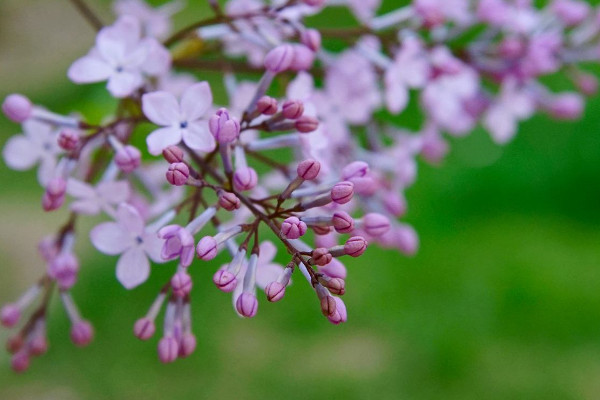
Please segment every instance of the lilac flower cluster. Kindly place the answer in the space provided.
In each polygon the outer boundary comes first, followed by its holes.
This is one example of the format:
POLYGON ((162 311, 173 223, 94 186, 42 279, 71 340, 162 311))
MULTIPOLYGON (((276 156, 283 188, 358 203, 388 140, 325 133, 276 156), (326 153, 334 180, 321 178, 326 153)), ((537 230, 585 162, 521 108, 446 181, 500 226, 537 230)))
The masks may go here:
POLYGON ((404 192, 416 179, 418 156, 437 164, 449 150, 444 135, 463 136, 481 124, 500 145, 514 137, 519 123, 539 110, 559 119, 576 119, 583 113, 584 97, 597 91, 597 78, 577 67, 581 62, 600 60, 600 12, 579 0, 555 0, 541 10, 528 0, 419 0, 385 14, 378 11, 380 0, 230 0, 223 8, 217 1, 207 0, 214 14, 172 34, 170 17, 183 7, 177 0, 154 10, 140 0, 116 0, 117 20, 104 26, 81 0, 76 3, 98 32, 92 49, 68 68, 68 78, 78 85, 105 81, 108 94, 120 101, 99 126, 74 115, 58 115, 18 94, 8 95, 1 106, 6 117, 22 125, 23 134, 9 138, 2 153, 7 166, 18 171, 37 167, 44 211, 69 208, 69 220, 38 246, 46 268, 39 282, 1 310, 0 322, 10 328, 25 320, 7 344, 15 371, 26 370, 31 358, 47 350, 46 325, 50 297, 57 292, 71 321, 71 339, 80 346, 90 343, 94 329, 80 314, 71 294, 80 266, 74 249, 77 222, 82 216, 102 214, 108 218, 88 232, 92 245, 103 254, 116 257, 116 277, 129 290, 149 280, 153 263, 175 262, 172 278, 165 283, 145 315, 134 324, 134 335, 145 341, 155 334, 157 317, 164 308, 164 325, 158 345, 158 358, 165 363, 190 355, 197 345, 190 321, 194 268, 207 268, 221 251, 229 260, 215 271, 212 281, 220 291, 231 293, 235 311, 242 317, 253 318, 258 310, 257 288, 272 302, 282 300, 296 269, 314 290, 321 311, 332 324, 346 322, 344 257, 360 257, 371 242, 414 255, 419 244, 414 228, 397 220, 407 212, 404 192), (349 7, 359 24, 346 28, 316 28, 305 25, 306 17, 340 6, 349 7), (414 133, 375 115, 401 115, 411 101, 419 105, 423 117, 421 129, 414 133), (203 71, 220 71, 229 104, 215 104, 210 83, 200 80, 203 71), (574 91, 553 94, 538 78, 560 72, 572 79, 574 91), (326 48, 332 39, 348 44, 342 52, 334 53, 326 48), (274 262, 278 250, 288 254, 286 266, 274 262), (132 139, 144 135, 145 148, 134 147, 132 139), (238 72, 257 76, 257 80, 240 80, 238 72), (275 243, 258 237, 269 231, 275 243), (154 126, 147 136, 143 126, 154 126))

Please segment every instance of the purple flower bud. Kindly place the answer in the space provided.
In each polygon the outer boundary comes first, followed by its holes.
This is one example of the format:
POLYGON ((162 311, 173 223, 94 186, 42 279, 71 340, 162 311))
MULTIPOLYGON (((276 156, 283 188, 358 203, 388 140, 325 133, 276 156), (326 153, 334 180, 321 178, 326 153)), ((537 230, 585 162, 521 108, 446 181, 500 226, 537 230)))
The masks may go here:
POLYGON ((238 298, 236 302, 236 308, 239 314, 245 317, 250 318, 254 317, 257 313, 258 303, 257 298, 253 294, 244 292, 238 298))
POLYGON ((328 235, 331 231, 331 227, 329 226, 322 226, 314 225, 316 226, 312 226, 311 228, 317 236, 318 235, 328 235))
POLYGON ((183 162, 184 160, 184 153, 182 149, 177 146, 173 145, 166 148, 162 151, 162 154, 165 160, 170 163, 174 163, 183 162))
POLYGON ((335 229, 339 233, 347 233, 351 232, 354 228, 354 221, 352 217, 347 213, 343 211, 338 211, 333 214, 332 223, 335 229))
POLYGON ((363 254, 366 250, 368 245, 367 241, 361 236, 355 236, 348 239, 344 245, 344 250, 345 254, 354 257, 358 257, 363 254))
POLYGON ((31 101, 26 97, 22 95, 18 94, 12 94, 7 96, 2 104, 2 110, 5 115, 12 121, 17 123, 21 123, 28 119, 31 115, 33 107, 31 101))
POLYGON ((160 339, 158 346, 158 352, 159 360, 163 363, 170 363, 176 360, 179 352, 179 346, 177 340, 173 336, 169 335, 160 339))
POLYGON ((61 207, 64 202, 65 198, 66 190, 66 181, 61 177, 55 177, 47 184, 45 193, 42 198, 42 206, 45 211, 52 211, 57 209, 61 207))
POLYGON ((133 171, 140 166, 141 160, 141 154, 140 150, 135 147, 130 145, 126 145, 118 150, 117 151, 114 157, 114 160, 116 164, 123 172, 128 173, 133 171))
POLYGON ((170 282, 172 290, 174 295, 180 297, 184 297, 190 293, 193 285, 191 277, 187 272, 183 271, 178 271, 172 278, 170 282))
POLYGON ((29 343, 29 348, 31 355, 36 356, 40 356, 46 353, 48 349, 48 341, 46 337, 42 334, 38 334, 31 339, 29 343))
POLYGON ((296 217, 292 216, 285 219, 281 226, 281 231, 282 235, 289 239, 297 239, 305 234, 307 230, 307 225, 296 217))
POLYGON ((76 346, 83 347, 88 345, 92 341, 93 337, 93 328, 89 321, 81 320, 76 322, 71 328, 70 336, 72 341, 76 346))
POLYGON ((328 264, 332 261, 332 256, 328 250, 329 249, 323 248, 317 248, 313 250, 312 254, 312 258, 315 264, 320 266, 324 266, 328 264))
POLYGON ((347 321, 347 310, 345 304, 341 298, 337 297, 334 298, 336 305, 336 312, 332 315, 328 317, 328 320, 332 323, 336 325, 343 323, 347 321))
POLYGON ((314 52, 320 51, 321 45, 321 35, 319 31, 315 29, 306 29, 301 33, 301 37, 300 39, 302 43, 307 47, 314 52))
POLYGON ((319 272, 320 272, 328 276, 333 278, 337 278, 346 279, 347 271, 344 265, 337 258, 333 258, 330 263, 326 265, 319 268, 319 272))
POLYGON ((285 118, 295 120, 302 116, 304 112, 304 107, 303 103, 299 100, 288 100, 283 104, 282 109, 282 114, 285 118))
POLYGON ((211 260, 215 258, 217 254, 217 243, 213 236, 204 236, 199 242, 196 248, 196 250, 198 257, 205 261, 211 260))
POLYGON ((387 192, 383 197, 383 204, 386 210, 394 216, 399 217, 403 216, 406 212, 407 206, 406 201, 404 197, 394 192, 387 192))
POLYGON ((381 214, 377 213, 367 213, 363 218, 363 227, 366 233, 371 236, 377 237, 382 235, 389 231, 390 227, 390 223, 389 219, 385 216, 381 214))
POLYGON ((348 181, 344 181, 335 184, 331 191, 331 199, 336 203, 341 204, 345 204, 349 202, 352 198, 354 193, 354 184, 348 181))
POLYGON ((213 281, 217 287, 219 289, 224 292, 231 292, 236 288, 237 284, 237 280, 235 275, 228 271, 224 269, 219 269, 213 276, 213 281))
POLYGON ((281 282, 273 281, 266 286, 265 291, 267 298, 269 302, 276 302, 280 300, 284 297, 286 288, 281 282))
POLYGON ((278 104, 277 100, 269 96, 263 96, 258 100, 257 105, 257 111, 262 114, 267 115, 273 115, 277 112, 278 108, 278 104))
POLYGON ((548 109, 551 114, 554 118, 566 120, 572 120, 580 118, 584 109, 584 102, 581 96, 575 93, 565 93, 554 96, 550 102, 548 109))
POLYGON ((235 194, 221 190, 218 193, 218 204, 223 208, 228 211, 233 211, 240 208, 241 204, 240 200, 235 194))
POLYGON ((51 261, 48 267, 48 275, 53 279, 55 279, 60 289, 64 290, 68 290, 76 283, 77 273, 79 269, 79 264, 77 258, 71 253, 61 253, 51 261))
POLYGON ((233 179, 234 188, 238 191, 245 191, 253 189, 257 185, 258 179, 256 171, 250 167, 243 167, 235 171, 233 179))
POLYGON ((302 133, 309 133, 315 131, 319 125, 319 121, 315 118, 307 115, 303 115, 294 122, 295 129, 302 133))
POLYGON ((5 304, 0 311, 0 323, 4 326, 8 328, 12 327, 17 324, 21 316, 21 312, 18 306, 14 304, 5 304))
POLYGON ((407 225, 402 225, 396 229, 394 234, 396 239, 396 246, 400 251, 409 256, 413 255, 417 252, 419 245, 419 238, 415 230, 411 226, 407 225))
POLYGON ((329 290, 332 293, 336 295, 341 295, 345 294, 345 282, 343 279, 339 278, 332 278, 326 282, 326 286, 329 290))
POLYGON ((369 171, 369 166, 366 162, 360 161, 355 161, 345 166, 342 170, 342 179, 347 180, 358 177, 363 177, 367 175, 369 171))
POLYGON ((302 44, 293 45, 294 49, 294 57, 290 67, 292 69, 295 71, 306 71, 311 69, 314 63, 315 59, 315 53, 308 47, 302 44))
POLYGON ((187 357, 192 354, 195 350, 197 345, 197 340, 194 334, 190 332, 183 333, 180 343, 179 350, 179 356, 183 358, 187 357))
POLYGON ((587 96, 591 96, 596 94, 598 90, 598 79, 594 75, 586 73, 578 72, 575 78, 575 83, 578 89, 587 96))
POLYGON ((379 187, 378 182, 371 176, 367 176, 363 177, 355 177, 348 180, 354 184, 354 191, 359 194, 363 196, 370 196, 374 195, 379 187))
POLYGON ((308 159, 301 162, 300 163, 297 168, 297 176, 305 180, 311 180, 315 179, 318 175, 321 169, 321 165, 317 160, 308 159))
POLYGON ((172 185, 177 186, 181 186, 185 185, 189 177, 190 173, 189 167, 184 163, 178 162, 169 165, 168 171, 166 173, 166 178, 168 182, 172 185))
POLYGON ((30 364, 30 356, 27 350, 24 349, 14 354, 11 360, 11 366, 13 370, 18 373, 22 373, 28 369, 30 364))
POLYGON ((323 297, 322 297, 320 301, 321 310, 324 316, 328 317, 333 315, 336 311, 336 303, 333 296, 327 295, 323 297))
POLYGON ((566 25, 571 26, 577 25, 584 21, 590 12, 590 6, 586 2, 571 0, 555 0, 552 4, 552 10, 566 25))
POLYGON ((325 3, 325 0, 302 0, 303 3, 307 5, 316 7, 321 6, 325 3))
POLYGON ((155 334, 156 328, 154 321, 147 317, 144 317, 137 320, 134 325, 134 335, 141 340, 148 340, 155 334))
POLYGON ((294 47, 288 44, 284 44, 276 47, 269 51, 266 56, 264 61, 264 65, 266 69, 274 73, 279 73, 289 69, 291 65, 294 60, 294 47))
POLYGON ((230 143, 234 141, 238 138, 240 131, 240 126, 238 121, 231 117, 227 109, 221 108, 209 119, 209 129, 216 140, 220 143, 230 143))
POLYGON ((71 151, 76 149, 78 147, 80 140, 79 133, 72 129, 66 128, 59 133, 58 140, 58 145, 63 149, 67 151, 71 151))

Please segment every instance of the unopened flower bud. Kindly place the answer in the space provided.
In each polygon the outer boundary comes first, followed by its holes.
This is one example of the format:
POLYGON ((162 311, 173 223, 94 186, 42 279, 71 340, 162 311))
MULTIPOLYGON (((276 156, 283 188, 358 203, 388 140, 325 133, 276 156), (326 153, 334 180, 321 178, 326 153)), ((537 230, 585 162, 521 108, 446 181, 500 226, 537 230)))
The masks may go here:
POLYGON ((272 302, 276 302, 280 300, 284 297, 286 288, 284 284, 276 281, 273 281, 266 286, 265 291, 268 301, 272 302))
POLYGON ((114 157, 114 160, 117 166, 124 172, 129 173, 133 171, 140 166, 141 160, 141 154, 140 150, 135 147, 130 145, 126 145, 119 149, 117 151, 114 157))
POLYGON ((302 44, 293 45, 294 49, 294 57, 290 67, 292 69, 295 71, 306 71, 312 68, 315 60, 315 53, 308 47, 302 44))
POLYGON ((321 46, 321 35, 319 31, 315 29, 305 29, 301 34, 300 40, 304 45, 314 52, 320 51, 321 46))
POLYGON ((307 225, 296 217, 292 216, 285 219, 281 226, 281 231, 282 235, 289 239, 297 239, 305 234, 307 230, 307 225))
POLYGON ((367 248, 368 243, 363 237, 359 236, 355 236, 348 239, 344 245, 344 250, 345 254, 354 257, 358 257, 364 253, 367 248))
POLYGON ((371 176, 367 176, 363 177, 355 177, 348 180, 353 183, 354 187, 354 191, 358 194, 365 196, 371 196, 376 193, 378 188, 378 184, 376 180, 371 176))
POLYGON ((344 181, 335 184, 331 191, 331 198, 335 203, 342 204, 348 203, 352 199, 354 192, 354 184, 348 181, 344 181))
POLYGON ((204 236, 199 242, 196 248, 196 250, 198 257, 205 261, 211 260, 215 258, 217 254, 217 243, 213 236, 204 236))
POLYGON ((355 161, 345 166, 342 170, 342 179, 347 180, 358 177, 363 177, 367 175, 369 171, 369 166, 366 162, 360 161, 355 161))
POLYGON ((313 250, 312 254, 312 258, 315 264, 320 266, 324 266, 328 264, 332 261, 332 256, 329 251, 325 248, 317 248, 313 250))
POLYGON ((304 115, 299 118, 295 120, 294 125, 297 130, 301 133, 309 133, 314 131, 319 127, 319 121, 315 118, 310 116, 304 115))
POLYGON ((78 346, 81 347, 87 346, 93 339, 93 328, 89 321, 81 320, 76 322, 71 328, 70 336, 73 343, 78 346))
POLYGON ((72 129, 66 128, 61 130, 58 136, 58 144, 63 150, 70 151, 74 150, 79 146, 80 138, 78 132, 72 129))
POLYGON ((147 340, 151 338, 154 334, 156 330, 155 324, 153 320, 147 317, 144 317, 137 320, 134 325, 134 335, 141 340, 147 340))
POLYGON ((42 206, 45 211, 52 211, 57 209, 61 207, 64 202, 65 198, 66 190, 66 181, 61 177, 55 177, 47 184, 45 193, 42 198, 42 206))
POLYGON ((258 177, 256 172, 253 168, 249 167, 244 167, 236 170, 234 174, 233 180, 234 188, 238 191, 245 191, 253 189, 256 185, 258 181, 258 177))
POLYGON ((321 6, 325 3, 325 0, 302 0, 303 3, 307 5, 316 7, 321 6))
POLYGON ((2 104, 2 110, 5 115, 14 122, 21 123, 28 119, 31 115, 33 108, 31 101, 26 97, 22 95, 18 94, 12 94, 7 96, 2 104))
POLYGON ((213 276, 213 281, 217 287, 219 289, 224 292, 232 292, 236 288, 237 284, 237 280, 236 276, 232 273, 224 269, 219 269, 213 276))
POLYGON ((291 65, 294 60, 294 49, 291 45, 287 44, 283 44, 276 47, 269 51, 265 57, 264 64, 265 68, 270 71, 274 73, 279 73, 289 69, 291 65))
POLYGON ((55 279, 61 290, 69 290, 76 282, 79 265, 77 258, 71 253, 63 253, 55 257, 49 265, 48 268, 48 275, 53 279, 55 279))
POLYGON ((170 163, 176 163, 183 162, 184 160, 184 153, 182 149, 177 146, 172 145, 164 149, 163 148, 162 154, 165 160, 170 163))
POLYGON ((173 336, 169 335, 164 337, 159 341, 158 348, 158 352, 159 360, 163 363, 170 363, 176 360, 179 353, 179 346, 177 340, 173 336))
POLYGON ((367 213, 363 218, 363 228, 368 235, 376 237, 380 236, 384 234, 389 231, 391 225, 389 219, 385 216, 381 214, 377 213, 367 213))
POLYGON ((4 326, 8 328, 12 327, 17 324, 21 316, 21 312, 18 306, 14 304, 5 304, 0 311, 0 323, 4 326))
POLYGON ((168 171, 166 173, 166 178, 169 183, 176 186, 181 186, 185 185, 189 177, 190 173, 189 168, 186 164, 181 162, 177 162, 169 165, 168 171))
POLYGON ((584 111, 584 102, 580 95, 573 93, 565 93, 554 96, 549 105, 548 110, 552 116, 558 119, 571 120, 578 119, 584 111))
POLYGON ((290 119, 295 120, 302 116, 304 112, 304 106, 302 102, 298 100, 288 100, 283 104, 282 109, 282 114, 286 119, 290 119))
POLYGON ((332 223, 335 229, 339 233, 347 233, 351 232, 354 228, 354 221, 352 217, 347 213, 343 211, 338 211, 333 214, 332 223))
POLYGON ((13 370, 18 373, 22 373, 28 369, 30 364, 30 357, 29 353, 27 349, 23 349, 12 356, 11 360, 11 366, 13 370))
POLYGON ((197 340, 194 334, 190 332, 183 333, 180 343, 179 350, 179 356, 184 358, 189 356, 195 351, 197 344, 197 340))
POLYGON ((591 96, 596 94, 598 90, 598 79, 594 75, 586 73, 578 72, 575 79, 575 83, 578 89, 587 96, 591 96))
POLYGON ((345 282, 343 279, 339 278, 331 278, 333 279, 329 279, 326 283, 326 286, 332 294, 338 295, 342 295, 345 294, 345 282))
POLYGON ((238 298, 236 302, 236 308, 239 314, 245 317, 250 318, 254 317, 257 313, 258 303, 257 298, 253 294, 244 292, 238 298))
POLYGON ((174 295, 180 297, 184 297, 189 294, 191 290, 193 285, 191 277, 187 272, 183 271, 179 271, 172 277, 171 282, 171 286, 174 295))
POLYGON ((336 325, 347 321, 347 310, 345 305, 342 299, 338 297, 334 298, 336 305, 336 310, 334 314, 330 316, 328 316, 328 320, 332 323, 336 325))
POLYGON ((401 195, 394 192, 387 192, 383 197, 383 204, 386 210, 394 216, 399 217, 403 216, 406 212, 407 206, 405 198, 401 195))
POLYGON ((258 100, 257 105, 257 110, 260 114, 269 115, 274 115, 276 112, 277 114, 278 106, 277 100, 269 96, 263 96, 258 100))
POLYGON ((322 297, 320 301, 321 310, 324 316, 328 317, 332 315, 336 312, 336 303, 333 296, 327 295, 323 297, 322 297))
POLYGON ((231 117, 227 109, 221 108, 209 119, 209 129, 216 140, 220 143, 230 143, 236 140, 240 132, 240 126, 238 121, 231 117))
POLYGON ((48 340, 44 335, 40 334, 35 336, 30 340, 29 345, 29 350, 33 356, 40 356, 46 353, 48 349, 48 340))
POLYGON ((317 160, 308 159, 301 162, 300 163, 297 168, 297 175, 304 180, 311 180, 315 179, 318 175, 321 169, 321 165, 317 160))
POLYGON ((233 211, 240 208, 241 204, 240 200, 235 194, 221 190, 218 193, 218 204, 224 209, 228 211, 233 211))

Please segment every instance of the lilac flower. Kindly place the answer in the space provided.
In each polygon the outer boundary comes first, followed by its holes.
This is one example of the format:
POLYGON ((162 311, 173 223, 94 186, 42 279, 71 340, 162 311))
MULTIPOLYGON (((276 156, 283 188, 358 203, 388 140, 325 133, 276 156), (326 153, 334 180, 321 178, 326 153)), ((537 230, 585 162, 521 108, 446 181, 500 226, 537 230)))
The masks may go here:
POLYGON ((116 269, 117 279, 128 289, 132 289, 147 280, 150 273, 150 265, 148 257, 155 262, 162 262, 161 251, 164 241, 158 237, 156 231, 146 227, 144 222, 137 210, 128 204, 121 203, 117 209, 116 222, 105 222, 95 227, 90 233, 90 238, 94 246, 100 251, 109 255, 120 255, 116 269))
POLYGON ((85 56, 74 62, 69 69, 68 76, 75 83, 88 83, 108 81, 107 88, 112 95, 119 98, 129 96, 144 84, 144 74, 155 76, 159 75, 167 71, 170 65, 170 54, 154 38, 141 39, 141 27, 138 20, 130 16, 125 16, 117 20, 114 25, 101 29, 97 36, 95 47, 85 56))
POLYGON ((76 199, 70 205, 71 210, 78 213, 88 215, 95 215, 102 211, 106 212, 109 215, 114 216, 115 213, 113 207, 127 200, 130 196, 130 187, 128 181, 104 181, 95 186, 95 187, 87 183, 72 178, 67 181, 67 193, 76 199))
POLYGON ((155 37, 160 39, 165 37, 170 32, 172 24, 170 20, 171 16, 180 10, 183 6, 182 1, 174 1, 166 4, 158 8, 152 8, 142 0, 117 0, 113 6, 116 13, 120 16, 126 15, 135 17, 141 22, 145 36, 155 37))
POLYGON ((149 120, 162 127, 152 132, 146 139, 149 152, 154 155, 160 154, 163 149, 171 145, 175 145, 183 141, 186 145, 195 150, 206 152, 212 151, 216 145, 215 140, 209 131, 206 117, 212 104, 212 92, 207 82, 200 82, 189 87, 183 94, 179 103, 173 94, 161 91, 145 94, 142 98, 142 106, 144 113, 149 120))

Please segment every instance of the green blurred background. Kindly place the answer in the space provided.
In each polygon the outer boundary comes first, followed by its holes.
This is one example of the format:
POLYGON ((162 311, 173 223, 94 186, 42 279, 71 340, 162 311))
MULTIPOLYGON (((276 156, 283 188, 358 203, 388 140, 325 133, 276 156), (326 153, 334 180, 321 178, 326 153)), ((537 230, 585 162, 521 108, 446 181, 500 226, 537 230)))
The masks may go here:
MULTIPOLYGON (((139 289, 127 293, 114 278, 115 258, 96 254, 84 240, 77 247, 84 267, 73 293, 84 315, 93 321, 97 335, 91 347, 76 350, 66 336, 70 325, 59 303, 53 301, 49 326, 50 350, 23 375, 12 374, 7 353, 0 352, 0 399, 183 399, 214 398, 256 399, 273 398, 300 399, 599 399, 600 395, 600 98, 590 99, 584 119, 573 123, 554 122, 541 115, 523 124, 515 141, 502 148, 492 144, 487 134, 479 129, 466 139, 452 140, 452 152, 440 169, 421 164, 417 184, 408 190, 409 211, 406 218, 420 233, 421 249, 413 259, 371 248, 367 259, 349 260, 346 301, 350 313, 347 324, 333 327, 320 314, 311 289, 299 279, 281 303, 270 305, 262 297, 258 317, 241 321, 232 310, 230 296, 217 291, 210 280, 214 269, 198 264, 194 269, 193 317, 199 348, 190 358, 165 367, 156 360, 156 338, 145 344, 132 337, 132 323, 144 313, 172 267, 154 267, 152 280, 139 289)), ((57 111, 81 110, 90 118, 100 118, 102 109, 114 103, 99 86, 78 87, 66 81, 66 68, 92 45, 94 33, 65 0, 1 0, 0 5, 0 97, 17 90, 57 111)), ((40 275, 44 267, 35 250, 36 242, 66 218, 66 211, 46 215, 39 208, 40 192, 33 173, 12 173, 2 164, 0 171, 0 255, 0 303, 12 300, 40 275)), ((191 11, 177 16, 178 25, 208 16, 204 1, 190 1, 191 11)), ((0 118, 0 144, 20 128, 0 118)), ((104 18, 110 15, 108 1, 90 1, 104 18)), ((569 87, 561 79, 547 81, 554 88, 569 87)), ((88 221, 77 228, 86 233, 95 221, 88 221)), ((0 341, 4 342, 10 333, 0 329, 0 341)))

